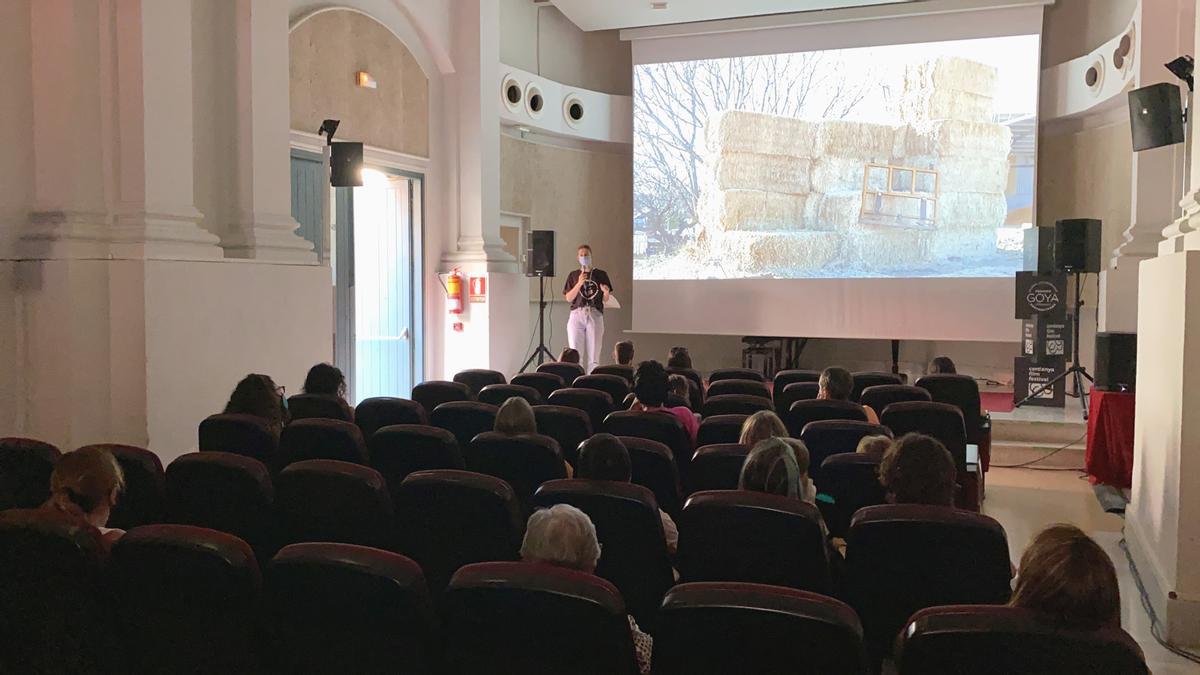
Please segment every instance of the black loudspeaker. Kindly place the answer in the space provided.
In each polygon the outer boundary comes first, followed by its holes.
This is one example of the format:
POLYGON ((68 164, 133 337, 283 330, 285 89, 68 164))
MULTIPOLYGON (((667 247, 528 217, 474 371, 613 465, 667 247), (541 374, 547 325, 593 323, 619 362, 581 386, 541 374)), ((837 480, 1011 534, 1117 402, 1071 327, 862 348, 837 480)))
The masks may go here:
POLYGON ((550 230, 530 230, 527 234, 527 243, 525 259, 525 275, 531 277, 555 277, 554 262, 554 252, 555 232, 550 230))
POLYGON ((1133 146, 1135 152, 1184 142, 1184 124, 1180 88, 1176 85, 1168 83, 1161 83, 1129 91, 1128 100, 1133 146))
POLYGON ((359 142, 335 142, 331 144, 330 175, 330 182, 333 187, 350 187, 363 185, 362 177, 363 155, 363 144, 359 142))
POLYGON ((1094 388, 1105 391, 1134 391, 1136 376, 1136 356, 1137 352, 1136 333, 1108 332, 1100 332, 1096 334, 1095 347, 1096 369, 1094 388))
POLYGON ((1100 255, 1101 221, 1094 219, 1063 219, 1056 222, 1054 229, 1054 257, 1056 271, 1069 272, 1096 273, 1101 271, 1100 255))

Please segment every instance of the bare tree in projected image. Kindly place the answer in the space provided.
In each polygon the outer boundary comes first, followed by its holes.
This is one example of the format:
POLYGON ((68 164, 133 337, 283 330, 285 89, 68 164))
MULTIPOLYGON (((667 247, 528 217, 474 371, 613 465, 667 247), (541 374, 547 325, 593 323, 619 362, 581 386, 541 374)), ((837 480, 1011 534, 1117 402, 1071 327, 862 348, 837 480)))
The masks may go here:
POLYGON ((844 76, 835 52, 813 52, 805 53, 641 65, 635 69, 635 126, 634 213, 637 229, 670 237, 695 224, 705 162, 703 133, 710 115, 723 110, 738 109, 799 118, 844 119, 867 94, 868 83, 844 76))

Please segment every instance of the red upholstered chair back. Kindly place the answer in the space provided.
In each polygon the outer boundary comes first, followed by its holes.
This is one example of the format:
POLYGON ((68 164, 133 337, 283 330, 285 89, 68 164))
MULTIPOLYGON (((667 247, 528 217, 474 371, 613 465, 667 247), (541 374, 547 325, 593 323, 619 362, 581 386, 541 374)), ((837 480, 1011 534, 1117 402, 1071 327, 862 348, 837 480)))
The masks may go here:
POLYGON ((294 421, 302 419, 320 418, 354 422, 353 411, 345 401, 335 395, 319 394, 297 394, 288 398, 288 409, 290 418, 294 421))
POLYGON ((607 393, 615 404, 623 400, 631 391, 629 382, 620 376, 604 374, 593 374, 577 377, 571 386, 575 388, 593 389, 607 393))
POLYGON ((895 437, 899 438, 908 433, 919 433, 931 436, 943 443, 952 455, 961 480, 966 473, 966 434, 962 414, 957 407, 943 403, 914 401, 910 402, 893 403, 880 413, 880 422, 891 429, 895 437))
POLYGON ((816 399, 819 394, 819 385, 815 382, 794 382, 788 384, 781 390, 774 390, 774 403, 777 411, 786 412, 795 401, 816 399))
POLYGON ((373 435, 369 444, 370 465, 383 476, 393 497, 402 481, 410 474, 418 471, 444 469, 465 469, 465 459, 453 434, 447 430, 432 426, 412 424, 401 424, 382 428, 373 435))
POLYGON ((898 374, 883 372, 864 371, 852 373, 853 385, 850 396, 850 400, 858 402, 864 389, 874 386, 892 384, 903 384, 903 378, 898 374))
POLYGON ((677 464, 669 447, 656 441, 637 437, 625 436, 619 438, 625 446, 630 456, 632 473, 632 482, 648 489, 653 493, 658 506, 673 517, 677 515, 682 505, 682 488, 677 464))
POLYGON ((182 455, 166 468, 166 521, 173 523, 214 529, 234 535, 248 542, 261 553, 272 553, 278 545, 278 536, 273 509, 274 491, 268 469, 260 462, 244 456, 217 452, 203 452, 182 455))
POLYGON ((614 400, 607 392, 592 388, 581 388, 571 387, 556 390, 549 396, 548 404, 576 408, 587 413, 593 429, 599 428, 608 414, 614 410, 614 400))
POLYGON ((48 443, 26 438, 9 437, 0 439, 0 510, 12 508, 36 508, 48 499, 50 479, 54 466, 61 454, 58 448, 48 443))
POLYGON ((667 595, 662 606, 654 639, 653 667, 656 674, 681 675, 696 673, 794 673, 812 675, 831 673, 861 673, 867 671, 861 624, 853 610, 842 602, 826 596, 784 587, 734 582, 677 584, 667 595))
POLYGON ((709 377, 710 386, 714 383, 727 380, 741 380, 746 381, 765 382, 765 378, 761 371, 745 368, 724 368, 714 370, 709 377))
POLYGON ((952 605, 921 610, 910 618, 897 643, 896 660, 900 674, 945 675, 968 672, 989 675, 1024 673, 1036 675, 1057 675, 1061 673, 1085 673, 1097 675, 1142 675, 1150 673, 1138 644, 1124 631, 1116 627, 1097 630, 1070 630, 1054 623, 1051 618, 1029 610, 1002 606, 952 605))
POLYGON ((529 372, 516 375, 511 379, 511 384, 517 384, 531 387, 537 389, 543 401, 547 401, 552 393, 556 390, 568 386, 562 377, 553 373, 539 372, 529 372))
POLYGON ((235 536, 209 529, 177 525, 148 525, 128 531, 116 544, 108 567, 121 637, 117 649, 126 660, 125 672, 252 672, 255 668, 255 619, 261 583, 256 558, 247 543, 235 536))
POLYGON ((498 411, 498 406, 472 401, 453 401, 441 405, 434 409, 431 415, 431 424, 449 431, 455 436, 460 448, 464 449, 476 435, 493 429, 498 411))
POLYGON ((335 542, 391 549, 395 544, 392 504, 383 475, 370 467, 332 460, 309 460, 288 465, 275 479, 275 506, 285 543, 316 542, 335 542))
POLYGON ((831 420, 850 420, 867 422, 866 414, 861 405, 848 401, 815 399, 797 401, 793 402, 787 412, 781 415, 791 437, 799 438, 805 426, 814 421, 831 420))
POLYGON ((315 459, 329 459, 360 464, 367 464, 366 444, 358 427, 352 423, 338 420, 318 418, 296 420, 283 429, 280 440, 277 468, 281 469, 294 462, 315 459))
POLYGON ((480 390, 489 385, 500 384, 504 384, 507 382, 505 376, 498 371, 486 369, 469 369, 456 373, 453 378, 453 381, 459 383, 466 384, 471 392, 472 396, 477 396, 480 390))
POLYGON ((701 446, 694 455, 689 469, 691 481, 689 486, 693 491, 726 490, 737 490, 741 469, 751 448, 737 443, 724 443, 701 446))
POLYGON ((574 379, 585 374, 583 366, 578 364, 554 361, 542 364, 537 367, 536 372, 543 373, 548 373, 558 375, 563 381, 566 386, 573 386, 574 379))
POLYGON ((860 397, 860 401, 863 405, 871 407, 877 414, 882 412, 887 406, 893 403, 912 401, 926 401, 930 400, 929 392, 917 386, 897 384, 874 385, 863 390, 860 397))
POLYGON ((242 455, 255 459, 269 466, 275 466, 277 453, 278 439, 265 419, 253 415, 241 414, 216 414, 204 419, 199 426, 199 450, 224 452, 242 455))
POLYGON ((808 423, 802 431, 800 437, 809 451, 809 474, 819 489, 821 487, 822 465, 826 458, 841 453, 852 453, 856 451, 859 442, 863 437, 877 435, 891 436, 891 432, 884 426, 865 422, 846 420, 822 420, 808 423))
POLYGON ((600 431, 623 437, 628 436, 648 439, 661 443, 669 448, 675 460, 681 480, 687 485, 688 463, 693 453, 692 442, 681 421, 671 414, 662 412, 624 411, 611 412, 605 419, 600 431))
POLYGON ((815 370, 793 369, 786 369, 778 371, 773 379, 773 391, 778 392, 782 391, 788 384, 803 382, 819 382, 820 371, 815 370))
POLYGON ((736 443, 740 440, 741 429, 749 415, 739 414, 731 414, 729 415, 716 415, 704 418, 700 423, 696 443, 697 447, 702 447, 707 445, 736 443))
POLYGON ((366 673, 399 672, 430 672, 435 669, 434 614, 422 571, 413 560, 398 554, 367 547, 333 543, 301 543, 283 548, 264 569, 264 608, 265 658, 281 672, 343 672, 366 673))
POLYGON ((406 399, 386 397, 367 398, 359 403, 355 410, 355 421, 362 432, 364 440, 369 443, 373 435, 380 429, 387 426, 406 424, 419 425, 429 424, 427 412, 420 403, 406 399))
POLYGON ((727 394, 737 394, 755 396, 770 400, 771 395, 765 383, 760 379, 756 380, 750 379, 722 379, 720 380, 711 380, 706 396, 710 397, 727 394))
POLYGON ((846 585, 849 603, 856 609, 863 623, 868 646, 876 658, 890 655, 894 638, 915 611, 929 607, 959 603, 1002 604, 1009 600, 1011 572, 1007 542, 1003 527, 991 517, 947 507, 916 505, 882 505, 863 508, 854 515, 846 539, 846 585))
POLYGON ((541 405, 542 398, 538 390, 525 385, 511 384, 493 384, 483 387, 479 392, 477 397, 480 402, 499 407, 510 398, 523 398, 532 406, 541 405))
POLYGON ((0 596, 3 606, 0 616, 0 673, 53 673, 104 672, 109 669, 102 658, 111 651, 111 618, 103 593, 101 544, 97 530, 65 515, 39 509, 11 509, 0 513, 0 596))
POLYGON ((736 394, 724 394, 720 395, 710 395, 705 399, 702 409, 702 417, 706 418, 711 416, 736 414, 741 415, 749 415, 762 410, 773 410, 773 404, 769 398, 752 395, 736 394))
POLYGON ((832 592, 828 554, 817 508, 794 498, 747 491, 731 490, 698 492, 691 495, 685 503, 678 525, 680 536, 677 560, 682 581, 739 581, 787 586, 824 593, 832 592))
POLYGON ((856 453, 842 453, 829 456, 823 461, 820 474, 822 481, 819 492, 831 499, 832 504, 821 500, 818 504, 830 533, 835 536, 844 538, 849 528, 850 519, 862 507, 886 504, 886 493, 879 480, 880 457, 856 453))
POLYGON ((533 408, 539 433, 553 438, 558 442, 565 459, 574 466, 577 460, 579 445, 592 435, 593 428, 589 416, 585 411, 572 407, 557 405, 540 405, 533 408))
POLYGON ((109 451, 120 465, 124 476, 125 486, 109 516, 108 527, 127 530, 137 526, 162 522, 164 514, 165 490, 165 473, 159 457, 149 450, 134 446, 115 444, 97 444, 89 447, 97 447, 109 451))
POLYGON ((617 365, 601 365, 593 369, 592 374, 616 375, 624 379, 630 385, 632 385, 635 371, 634 366, 626 365, 617 365))
POLYGON ((446 592, 442 606, 442 629, 447 638, 445 672, 463 675, 498 671, 529 674, 630 675, 638 673, 624 602, 615 586, 597 576, 542 564, 513 562, 470 565, 459 570, 446 592))
POLYGON ((652 632, 663 596, 674 583, 674 574, 666 545, 659 509, 653 494, 643 486, 629 483, 574 479, 550 481, 543 484, 534 495, 533 507, 547 507, 562 503, 577 507, 589 516, 596 528, 602 552, 596 571, 597 575, 613 583, 620 591, 628 609, 644 632, 652 632))
POLYGON ((467 466, 469 470, 497 477, 511 485, 522 505, 527 506, 538 487, 546 481, 566 477, 565 463, 556 440, 540 434, 508 435, 490 431, 477 435, 466 449, 467 466))
POLYGON ((430 590, 436 597, 441 593, 455 571, 465 564, 496 560, 516 560, 524 530, 524 520, 515 493, 505 481, 491 476, 457 470, 418 471, 409 475, 395 492, 395 507, 401 552, 415 560, 424 571, 430 590))
POLYGON ((412 399, 420 404, 427 413, 431 414, 436 407, 444 403, 455 401, 468 401, 473 399, 469 386, 460 382, 437 381, 427 381, 415 386, 412 391, 412 399))
POLYGON ((935 374, 921 377, 916 381, 916 386, 927 391, 933 401, 952 405, 958 408, 962 413, 969 443, 979 444, 984 433, 980 394, 978 384, 972 376, 960 374, 935 374))

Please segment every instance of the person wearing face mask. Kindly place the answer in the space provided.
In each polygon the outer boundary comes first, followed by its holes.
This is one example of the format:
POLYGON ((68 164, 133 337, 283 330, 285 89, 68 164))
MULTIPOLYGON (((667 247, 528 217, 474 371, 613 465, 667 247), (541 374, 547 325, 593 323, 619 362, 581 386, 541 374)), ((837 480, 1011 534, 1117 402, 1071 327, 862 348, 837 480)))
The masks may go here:
POLYGON ((589 245, 583 244, 577 250, 580 268, 569 273, 564 286, 564 298, 572 305, 567 327, 568 343, 570 347, 586 354, 586 372, 590 373, 599 363, 600 349, 604 331, 603 308, 612 291, 611 282, 606 271, 592 267, 592 252, 589 245))

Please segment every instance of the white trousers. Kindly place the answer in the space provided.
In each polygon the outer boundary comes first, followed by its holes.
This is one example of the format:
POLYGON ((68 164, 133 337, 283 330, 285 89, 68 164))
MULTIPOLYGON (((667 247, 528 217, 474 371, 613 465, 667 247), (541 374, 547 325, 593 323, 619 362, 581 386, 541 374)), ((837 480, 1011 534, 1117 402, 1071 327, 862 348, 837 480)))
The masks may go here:
POLYGON ((585 367, 585 373, 591 373, 593 369, 599 365, 599 355, 604 333, 604 322, 603 313, 593 308, 587 307, 573 309, 570 313, 567 326, 568 344, 571 348, 579 351, 581 356, 581 362, 585 367))

